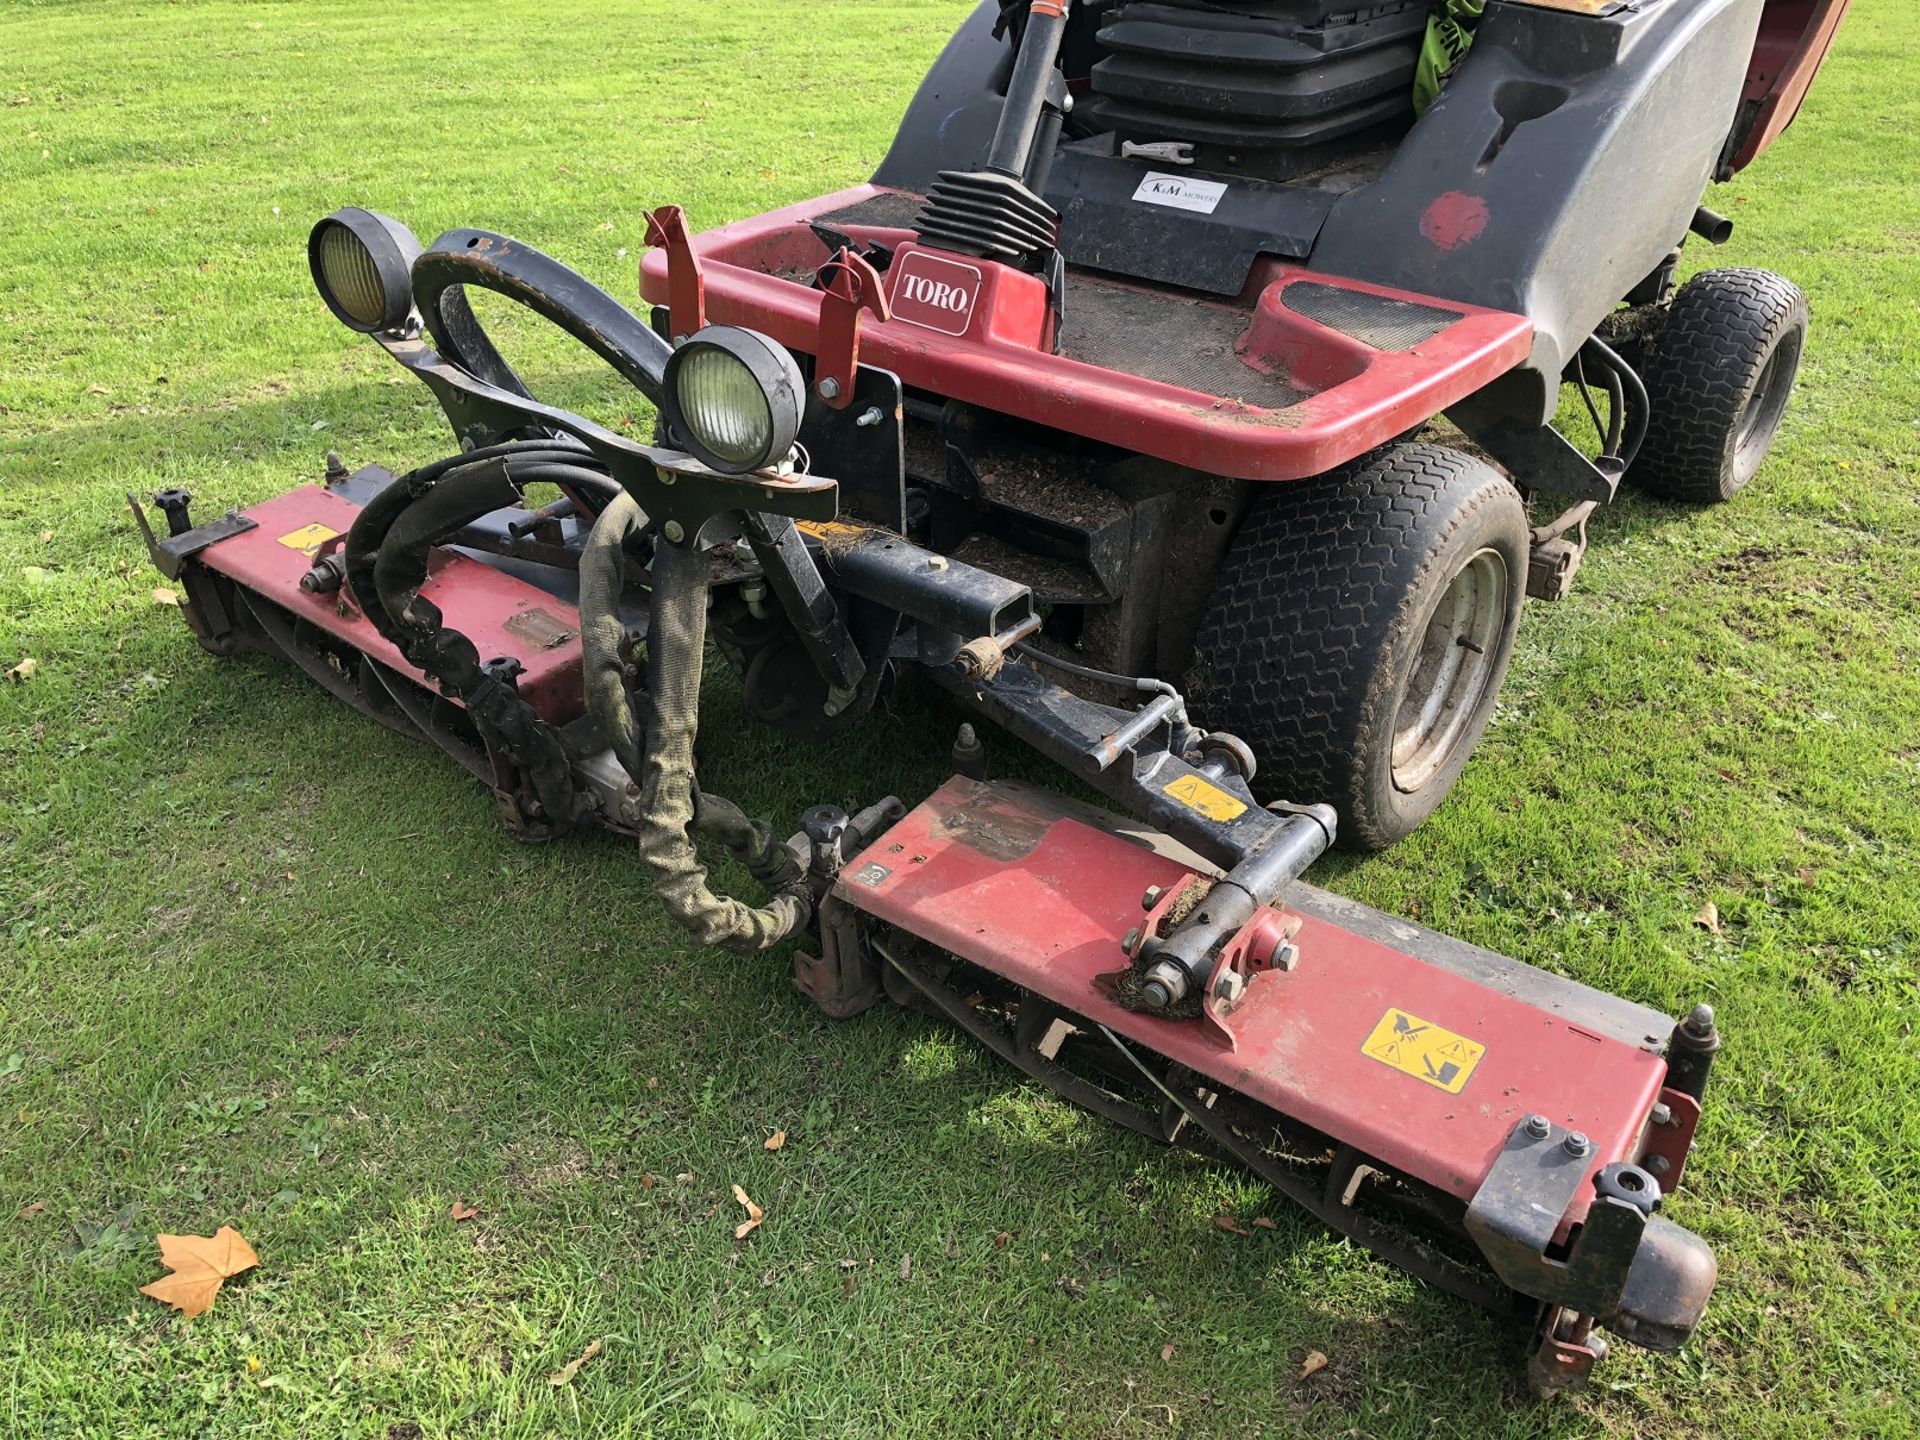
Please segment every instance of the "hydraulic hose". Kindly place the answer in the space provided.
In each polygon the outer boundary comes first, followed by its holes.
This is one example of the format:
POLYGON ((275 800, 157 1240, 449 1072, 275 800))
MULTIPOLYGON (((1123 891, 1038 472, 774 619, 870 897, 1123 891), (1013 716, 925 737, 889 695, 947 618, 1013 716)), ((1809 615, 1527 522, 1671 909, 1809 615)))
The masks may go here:
POLYGON ((706 555, 657 543, 652 563, 647 648, 647 686, 637 714, 631 701, 619 652, 624 633, 616 607, 626 579, 626 546, 646 523, 636 501, 624 494, 611 502, 593 528, 580 563, 582 639, 587 708, 639 789, 639 851, 664 909, 700 942, 745 955, 764 951, 799 931, 811 917, 812 901, 799 865, 763 822, 752 821, 732 803, 695 787, 693 760, 710 591, 710 567, 706 555), (690 829, 722 841, 743 861, 758 881, 776 893, 766 905, 757 908, 711 890, 689 833, 690 829))
POLYGON ((626 634, 618 612, 626 580, 626 545, 644 529, 644 515, 632 497, 623 493, 605 506, 589 535, 578 564, 584 689, 588 710, 628 776, 638 785, 644 767, 643 740, 639 718, 632 705, 621 648, 626 634))
POLYGON ((569 829, 578 817, 581 799, 561 740, 518 695, 509 681, 490 672, 469 637, 443 624, 440 609, 419 593, 427 578, 429 553, 436 542, 484 515, 518 501, 521 493, 507 472, 507 456, 494 451, 484 458, 438 463, 396 480, 365 506, 349 532, 345 549, 348 586, 367 620, 423 672, 457 695, 483 737, 525 771, 542 819, 555 832, 569 829))

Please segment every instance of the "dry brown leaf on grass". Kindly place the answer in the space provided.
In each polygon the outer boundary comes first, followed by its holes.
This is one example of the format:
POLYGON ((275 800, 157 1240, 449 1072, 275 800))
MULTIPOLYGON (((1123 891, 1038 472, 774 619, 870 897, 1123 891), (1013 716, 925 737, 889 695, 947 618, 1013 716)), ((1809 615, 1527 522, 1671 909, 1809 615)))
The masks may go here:
POLYGON ((1326 1367, 1330 1363, 1327 1355, 1317 1350, 1310 1349, 1302 1361, 1297 1379, 1304 1380, 1326 1367))
POLYGON ((35 1201, 21 1207, 17 1212, 17 1219, 30 1219, 44 1211, 47 1203, 43 1201, 35 1201))
POLYGON ((557 1388, 570 1384, 582 1367, 602 1352, 603 1342, 597 1338, 588 1344, 580 1355, 569 1362, 550 1376, 550 1383, 557 1388))
POLYGON ((155 1236, 163 1262, 173 1273, 141 1288, 141 1292, 176 1308, 188 1318, 206 1312, 224 1281, 259 1265, 258 1257, 246 1240, 230 1227, 222 1226, 213 1237, 160 1234, 155 1236))
POLYGON ((782 1129, 777 1131, 763 1143, 763 1149, 770 1152, 776 1152, 782 1149, 787 1142, 788 1134, 786 1130, 782 1129))
POLYGON ((1225 1214, 1215 1216, 1214 1223, 1217 1228, 1230 1233, 1243 1236, 1250 1235, 1251 1231, 1239 1223, 1233 1216, 1225 1214))
POLYGON ((470 1205, 461 1200, 455 1202, 450 1208, 448 1213, 450 1220, 456 1223, 462 1223, 476 1218, 481 1212, 479 1207, 470 1205))
POLYGON ((912 1264, 910 1254, 903 1254, 899 1269, 899 1278, 903 1281, 911 1280, 912 1270, 912 1264))
POLYGON ((1251 1223, 1256 1228, 1274 1232, 1277 1228, 1276 1223, 1266 1216, 1254 1217, 1251 1223))
POLYGON ((1716 904, 1709 900, 1693 918, 1693 923, 1716 935, 1724 934, 1723 925, 1716 904))
POLYGON ((1163 1362, 1170 1362, 1176 1352, 1176 1344, 1169 1342, 1163 1346, 1160 1353, 1160 1357, 1163 1362))
POLYGON ((152 602, 156 605, 163 606, 178 606, 180 602, 178 594, 169 587, 155 587, 151 593, 152 602))
POLYGON ((24 657, 15 665, 5 672, 7 680, 14 683, 23 683, 31 678, 38 670, 38 661, 32 657, 24 657))
POLYGON ((736 1240, 742 1240, 760 1226, 764 1217, 764 1211, 754 1203, 740 1185, 734 1184, 731 1189, 734 1196, 747 1212, 747 1218, 736 1227, 734 1233, 736 1240))

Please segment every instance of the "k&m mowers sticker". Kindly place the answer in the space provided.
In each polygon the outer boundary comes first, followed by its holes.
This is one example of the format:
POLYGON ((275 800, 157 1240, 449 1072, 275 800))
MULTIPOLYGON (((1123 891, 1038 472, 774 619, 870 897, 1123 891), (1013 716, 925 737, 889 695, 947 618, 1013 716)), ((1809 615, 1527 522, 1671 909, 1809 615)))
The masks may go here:
POLYGON ((1149 172, 1133 194, 1133 201, 1209 214, 1213 213, 1230 188, 1226 183, 1203 180, 1189 176, 1149 172))
POLYGON ((340 533, 318 523, 305 526, 278 538, 278 544, 300 552, 310 559, 315 558, 321 546, 340 533))
POLYGON ((1248 807, 1229 793, 1209 783, 1197 775, 1188 775, 1177 779, 1165 787, 1164 793, 1188 808, 1210 819, 1220 822, 1231 821, 1245 812, 1248 807))
POLYGON ((1389 1009, 1362 1045, 1363 1055, 1451 1094, 1459 1094, 1486 1052, 1485 1046, 1397 1009, 1389 1009))

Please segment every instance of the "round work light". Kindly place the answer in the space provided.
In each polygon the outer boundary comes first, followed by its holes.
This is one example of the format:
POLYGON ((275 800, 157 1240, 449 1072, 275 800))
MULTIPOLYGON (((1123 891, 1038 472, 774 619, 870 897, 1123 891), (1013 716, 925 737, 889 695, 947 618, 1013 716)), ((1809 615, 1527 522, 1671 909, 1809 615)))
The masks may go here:
POLYGON ((411 269, 422 248, 407 227, 387 216, 352 206, 337 211, 316 224, 309 237, 309 263, 319 294, 337 318, 350 328, 363 333, 397 329, 412 311, 411 269))
POLYGON ((742 474, 776 465, 788 458, 798 434, 804 407, 805 383, 796 359, 785 348, 758 332, 736 327, 711 326, 690 337, 669 359, 664 375, 669 424, 677 441, 715 471, 742 474))

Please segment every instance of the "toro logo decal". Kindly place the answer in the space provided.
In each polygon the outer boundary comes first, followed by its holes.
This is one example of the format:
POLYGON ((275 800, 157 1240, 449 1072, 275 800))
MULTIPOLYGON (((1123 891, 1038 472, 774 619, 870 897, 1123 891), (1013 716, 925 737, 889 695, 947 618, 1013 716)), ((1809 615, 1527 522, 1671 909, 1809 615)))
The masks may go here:
POLYGON ((965 335, 970 325, 983 282, 982 271, 976 267, 918 251, 909 254, 899 262, 892 298, 893 318, 952 336, 965 335))

